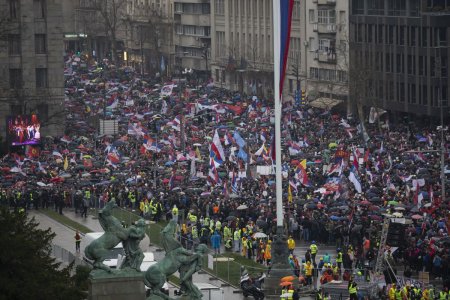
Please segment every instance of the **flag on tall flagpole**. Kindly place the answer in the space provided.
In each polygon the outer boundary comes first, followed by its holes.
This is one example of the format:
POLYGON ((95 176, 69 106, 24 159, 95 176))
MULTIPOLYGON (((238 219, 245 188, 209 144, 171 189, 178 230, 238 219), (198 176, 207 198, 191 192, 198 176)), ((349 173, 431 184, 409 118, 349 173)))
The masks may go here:
POLYGON ((210 156, 213 160, 216 167, 219 167, 225 160, 225 154, 217 131, 216 129, 214 136, 212 144, 210 146, 210 156))
POLYGON ((280 35, 280 80, 279 84, 280 88, 280 98, 283 90, 283 85, 285 77, 287 63, 289 51, 290 39, 291 31, 292 13, 294 4, 294 0, 280 0, 280 35))
POLYGON ((282 183, 281 164, 281 119, 282 89, 285 76, 286 66, 289 50, 292 15, 294 0, 280 0, 278 1, 273 1, 273 20, 274 64, 274 124, 275 130, 273 143, 275 147, 271 147, 271 154, 272 158, 275 158, 276 182, 276 209, 277 227, 281 228, 283 224, 282 183))

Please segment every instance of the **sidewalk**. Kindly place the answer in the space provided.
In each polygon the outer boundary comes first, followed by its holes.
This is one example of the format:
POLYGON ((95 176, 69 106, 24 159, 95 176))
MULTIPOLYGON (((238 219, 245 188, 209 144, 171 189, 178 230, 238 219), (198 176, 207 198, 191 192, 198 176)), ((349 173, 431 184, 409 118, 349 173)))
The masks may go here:
MULTIPOLYGON (((72 229, 50 218, 41 212, 34 210, 29 210, 28 213, 30 217, 34 217, 39 224, 38 227, 41 229, 46 229, 51 228, 56 235, 53 241, 53 243, 75 254, 75 230, 72 229)), ((193 279, 194 282, 208 283, 222 288, 224 292, 224 299, 229 300, 233 300, 244 299, 240 291, 228 286, 221 287, 222 283, 220 280, 210 280, 210 274, 201 274, 195 273, 193 279)), ((90 228, 93 232, 98 231, 103 231, 98 221, 94 216, 90 215, 86 218, 82 218, 80 215, 76 215, 72 209, 65 209, 63 213, 67 217, 78 223, 90 228)), ((153 246, 149 246, 150 242, 147 236, 141 243, 141 248, 144 252, 149 251, 154 253, 155 259, 157 261, 161 260, 165 255, 164 251, 157 251, 157 247, 153 246)), ((178 288, 170 284, 170 295, 174 297, 174 290, 178 288)), ((82 254, 85 249, 81 249, 82 254)))

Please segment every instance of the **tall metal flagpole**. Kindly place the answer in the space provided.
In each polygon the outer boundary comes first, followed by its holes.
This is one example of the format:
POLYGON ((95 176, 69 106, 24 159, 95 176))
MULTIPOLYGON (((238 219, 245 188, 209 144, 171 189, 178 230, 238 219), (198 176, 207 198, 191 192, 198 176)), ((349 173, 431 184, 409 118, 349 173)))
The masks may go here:
POLYGON ((293 274, 288 261, 289 254, 287 244, 287 238, 284 231, 283 224, 282 190, 281 155, 281 107, 280 86, 281 70, 280 66, 281 48, 281 6, 280 8, 281 0, 273 0, 273 16, 274 68, 274 103, 275 125, 275 158, 276 190, 276 207, 277 229, 272 246, 272 265, 271 270, 265 281, 265 288, 268 292, 277 294, 280 290, 279 282, 282 277, 293 274))
POLYGON ((274 47, 274 98, 275 106, 274 104, 275 124, 275 156, 276 164, 275 162, 276 188, 276 207, 277 227, 283 227, 283 219, 282 196, 282 184, 281 161, 281 108, 280 85, 280 56, 281 52, 280 23, 280 5, 279 1, 275 0, 273 2, 273 25, 274 47))

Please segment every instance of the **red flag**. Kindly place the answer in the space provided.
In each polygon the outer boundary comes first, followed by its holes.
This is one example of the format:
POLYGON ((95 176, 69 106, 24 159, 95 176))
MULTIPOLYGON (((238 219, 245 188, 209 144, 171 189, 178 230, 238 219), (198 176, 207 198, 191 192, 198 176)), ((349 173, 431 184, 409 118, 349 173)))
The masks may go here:
POLYGON ((26 151, 26 156, 29 158, 38 158, 40 156, 39 149, 39 148, 31 146, 28 146, 27 153, 26 151))

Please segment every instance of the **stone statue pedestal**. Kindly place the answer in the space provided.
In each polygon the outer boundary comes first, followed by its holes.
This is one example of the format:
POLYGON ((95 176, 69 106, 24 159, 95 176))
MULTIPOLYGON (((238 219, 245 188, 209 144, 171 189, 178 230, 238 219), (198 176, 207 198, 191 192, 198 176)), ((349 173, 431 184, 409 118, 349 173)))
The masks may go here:
MULTIPOLYGON (((272 295, 276 295, 279 297, 282 288, 279 284, 281 279, 286 276, 293 275, 293 271, 289 263, 288 256, 289 258, 289 252, 287 246, 287 238, 284 232, 284 227, 277 227, 277 231, 276 235, 272 244, 272 267, 270 272, 264 282, 263 286, 267 296, 272 295)), ((297 285, 298 279, 294 281, 294 285, 297 285)))
POLYGON ((143 278, 143 274, 135 271, 131 272, 125 272, 125 270, 114 270, 111 274, 102 270, 93 270, 89 277, 89 291, 88 300, 145 300, 146 293, 143 278))

